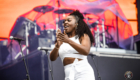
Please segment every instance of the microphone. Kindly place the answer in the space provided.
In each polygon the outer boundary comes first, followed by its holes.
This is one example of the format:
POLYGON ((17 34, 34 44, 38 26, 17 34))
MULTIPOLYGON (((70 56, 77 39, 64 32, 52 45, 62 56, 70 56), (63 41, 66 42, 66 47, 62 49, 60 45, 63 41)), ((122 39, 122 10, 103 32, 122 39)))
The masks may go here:
POLYGON ((48 47, 38 47, 38 50, 52 50, 52 48, 48 47))
POLYGON ((23 39, 11 36, 10 37, 11 40, 23 41, 25 40, 23 39))

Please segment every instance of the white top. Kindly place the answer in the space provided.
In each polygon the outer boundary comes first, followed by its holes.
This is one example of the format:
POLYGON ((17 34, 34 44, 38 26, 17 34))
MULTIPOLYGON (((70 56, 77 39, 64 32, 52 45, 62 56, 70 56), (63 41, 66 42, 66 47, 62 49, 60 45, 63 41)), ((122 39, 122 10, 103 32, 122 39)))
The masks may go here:
MULTIPOLYGON (((63 59, 66 57, 69 57, 83 59, 87 59, 87 56, 85 55, 79 54, 79 52, 75 50, 72 46, 67 43, 66 43, 62 42, 64 43, 60 46, 59 53, 59 55, 63 63, 63 59), (78 54, 77 55, 77 53, 78 53, 78 54)), ((78 37, 77 40, 75 35, 74 37, 70 38, 68 39, 70 39, 78 44, 80 44, 79 39, 78 37)))

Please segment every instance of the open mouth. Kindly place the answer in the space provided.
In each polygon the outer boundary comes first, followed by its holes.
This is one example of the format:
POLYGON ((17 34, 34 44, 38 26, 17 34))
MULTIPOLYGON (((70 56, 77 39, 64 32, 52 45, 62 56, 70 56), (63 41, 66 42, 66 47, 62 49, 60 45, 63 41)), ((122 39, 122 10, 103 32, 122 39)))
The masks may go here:
POLYGON ((68 26, 64 26, 64 28, 70 27, 68 26))
POLYGON ((66 32, 69 26, 64 26, 64 29, 66 32))

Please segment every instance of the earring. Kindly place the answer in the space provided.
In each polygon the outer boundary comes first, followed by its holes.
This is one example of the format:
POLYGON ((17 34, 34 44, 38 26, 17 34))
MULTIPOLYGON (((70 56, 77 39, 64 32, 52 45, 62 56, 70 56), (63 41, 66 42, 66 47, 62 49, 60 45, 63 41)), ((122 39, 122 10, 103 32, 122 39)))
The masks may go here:
POLYGON ((75 30, 77 30, 77 27, 75 27, 75 30))
POLYGON ((75 27, 75 31, 77 34, 77 27, 75 27))

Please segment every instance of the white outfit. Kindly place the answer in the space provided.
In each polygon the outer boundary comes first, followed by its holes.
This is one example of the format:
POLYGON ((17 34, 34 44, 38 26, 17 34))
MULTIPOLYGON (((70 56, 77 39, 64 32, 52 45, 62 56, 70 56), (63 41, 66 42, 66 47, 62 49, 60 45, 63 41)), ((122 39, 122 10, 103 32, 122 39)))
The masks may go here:
MULTIPOLYGON (((60 47, 59 51, 59 55, 63 63, 64 58, 66 57, 70 57, 75 58, 74 62, 71 64, 67 64, 69 65, 64 66, 65 78, 65 80, 95 80, 95 78, 93 70, 89 63, 88 64, 87 56, 81 54, 77 54, 80 52, 78 52, 71 46, 67 43, 63 43, 60 47), (78 60, 78 59, 76 58, 83 59, 79 61, 78 60)), ((79 39, 79 38, 76 39, 75 37, 77 36, 75 36, 71 38, 70 39, 79 44, 80 44, 79 39)))

